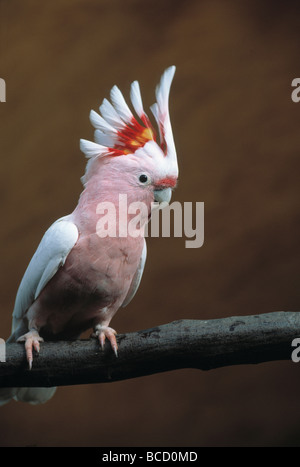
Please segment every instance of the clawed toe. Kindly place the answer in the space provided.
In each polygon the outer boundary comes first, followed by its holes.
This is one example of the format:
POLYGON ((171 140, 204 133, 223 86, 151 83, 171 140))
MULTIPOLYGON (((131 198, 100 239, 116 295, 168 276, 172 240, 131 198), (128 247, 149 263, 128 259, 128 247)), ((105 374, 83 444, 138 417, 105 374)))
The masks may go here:
POLYGON ((102 350, 104 349, 105 341, 106 337, 110 342, 112 348, 117 358, 118 356, 118 352, 117 354, 118 347, 115 335, 116 335, 116 331, 113 329, 107 326, 105 326, 99 325, 95 327, 95 331, 93 335, 93 337, 98 337, 102 350))
POLYGON ((40 342, 43 342, 43 338, 41 338, 39 334, 36 330, 32 330, 17 339, 17 342, 25 342, 26 357, 29 365, 29 369, 31 370, 33 361, 33 348, 38 354, 40 350, 40 342))

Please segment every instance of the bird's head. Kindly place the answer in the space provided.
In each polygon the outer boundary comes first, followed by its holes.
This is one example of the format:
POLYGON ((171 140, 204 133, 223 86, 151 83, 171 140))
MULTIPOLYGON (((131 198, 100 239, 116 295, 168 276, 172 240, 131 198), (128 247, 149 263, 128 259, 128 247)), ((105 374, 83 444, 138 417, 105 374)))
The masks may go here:
POLYGON ((137 115, 138 120, 133 114, 117 86, 113 87, 110 94, 111 103, 105 98, 99 108, 101 116, 92 109, 90 116, 91 123, 95 127, 94 142, 83 139, 80 140, 80 148, 89 160, 82 181, 85 186, 89 179, 103 168, 110 166, 115 177, 124 178, 136 189, 143 189, 147 193, 152 193, 154 200, 160 202, 164 201, 170 202, 172 190, 176 185, 178 177, 178 166, 176 152, 169 115, 169 93, 176 67, 172 66, 165 71, 156 89, 156 103, 150 107, 155 118, 158 129, 158 134, 144 110, 140 90, 139 83, 135 80, 131 85, 130 97, 133 108, 137 115))

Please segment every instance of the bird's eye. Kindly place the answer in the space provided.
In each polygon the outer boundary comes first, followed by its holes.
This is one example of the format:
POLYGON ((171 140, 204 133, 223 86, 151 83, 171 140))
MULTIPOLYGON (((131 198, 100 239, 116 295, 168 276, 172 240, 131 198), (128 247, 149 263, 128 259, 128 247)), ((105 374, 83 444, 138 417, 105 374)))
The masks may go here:
POLYGON ((139 181, 143 184, 146 184, 150 182, 150 178, 149 176, 145 174, 141 174, 139 177, 139 181))

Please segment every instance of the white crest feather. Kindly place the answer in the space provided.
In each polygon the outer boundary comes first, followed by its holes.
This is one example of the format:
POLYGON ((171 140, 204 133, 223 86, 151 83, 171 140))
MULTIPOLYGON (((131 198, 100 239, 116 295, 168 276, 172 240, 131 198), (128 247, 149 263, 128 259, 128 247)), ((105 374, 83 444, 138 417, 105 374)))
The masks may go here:
POLYGON ((131 101, 135 111, 140 118, 145 114, 143 107, 143 105, 140 91, 140 87, 138 81, 134 81, 131 85, 130 95, 131 101))
POLYGON ((87 158, 93 158, 102 155, 102 154, 107 152, 107 147, 98 144, 84 139, 80 139, 80 147, 81 151, 85 154, 87 158))
POLYGON ((168 109, 169 95, 171 84, 176 70, 175 66, 171 66, 166 70, 162 76, 159 84, 156 88, 156 97, 159 113, 162 115, 166 113, 168 113, 168 109))
POLYGON ((157 163, 164 158, 164 164, 174 176, 178 175, 178 169, 176 152, 169 115, 169 96, 170 88, 175 72, 175 66, 171 66, 164 72, 156 89, 156 103, 150 107, 158 127, 161 142, 156 142, 155 131, 144 109, 139 84, 137 80, 131 84, 130 97, 132 105, 141 122, 137 121, 125 100, 119 88, 115 84, 110 93, 111 103, 105 98, 99 108, 101 115, 91 109, 90 120, 95 129, 94 136, 95 143, 82 139, 80 143, 80 148, 90 160, 87 165, 85 175, 81 178, 85 184, 93 170, 93 161, 104 155, 118 156, 137 153, 141 157, 154 157, 157 163))
POLYGON ((134 117, 123 96, 123 95, 117 86, 115 84, 112 89, 110 94, 111 100, 116 110, 120 116, 126 123, 130 123, 134 117))
POLYGON ((122 120, 113 106, 107 99, 104 99, 102 104, 99 108, 103 118, 113 127, 119 130, 123 130, 125 126, 125 124, 122 120))
POLYGON ((113 134, 117 132, 117 130, 106 121, 106 120, 93 110, 91 110, 90 115, 90 120, 95 129, 100 129, 101 131, 108 132, 109 134, 113 134))
POLYGON ((96 129, 94 133, 94 139, 97 144, 102 145, 106 147, 114 147, 115 142, 115 138, 113 136, 105 134, 105 133, 98 129, 96 129))

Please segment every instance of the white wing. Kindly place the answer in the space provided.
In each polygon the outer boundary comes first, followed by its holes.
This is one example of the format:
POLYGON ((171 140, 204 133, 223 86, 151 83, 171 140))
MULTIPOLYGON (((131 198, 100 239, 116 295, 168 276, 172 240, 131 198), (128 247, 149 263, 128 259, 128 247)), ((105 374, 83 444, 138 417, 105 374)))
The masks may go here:
POLYGON ((17 328, 25 313, 49 281, 64 263, 69 253, 77 241, 79 233, 75 224, 66 216, 59 219, 51 225, 44 235, 26 270, 19 287, 16 298, 13 316, 12 332, 17 328))
POLYGON ((136 272, 126 297, 122 305, 122 307, 123 307, 127 306, 130 301, 132 300, 136 293, 140 284, 146 260, 147 254, 147 248, 145 238, 144 241, 144 245, 139 265, 136 272))

